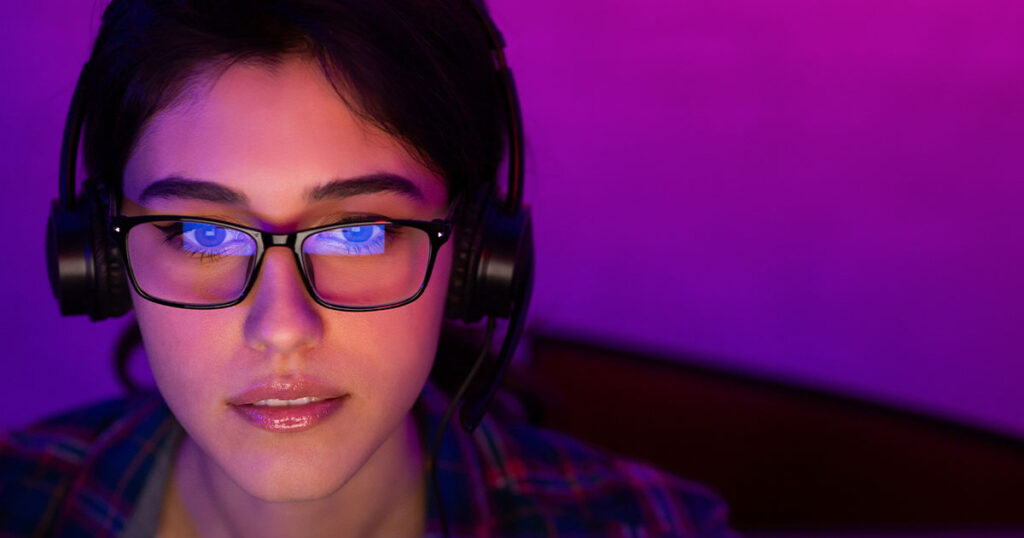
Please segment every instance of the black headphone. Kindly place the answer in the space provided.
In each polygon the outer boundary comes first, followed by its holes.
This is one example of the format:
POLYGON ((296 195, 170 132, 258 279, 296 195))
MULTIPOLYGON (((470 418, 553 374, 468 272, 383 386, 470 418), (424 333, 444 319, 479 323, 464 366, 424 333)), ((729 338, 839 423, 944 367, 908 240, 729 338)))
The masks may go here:
MULTIPOLYGON (((508 187, 504 200, 500 200, 494 182, 487 182, 484 188, 463 198, 464 204, 458 213, 455 230, 456 247, 445 311, 446 317, 473 324, 484 318, 509 318, 507 331, 499 352, 488 369, 489 373, 471 387, 460 411, 460 422, 466 431, 473 431, 482 418, 500 383, 522 331, 533 283, 533 247, 530 214, 522 202, 524 167, 522 120, 514 83, 504 55, 504 41, 484 8, 473 0, 471 4, 489 39, 495 65, 495 73, 508 129, 508 187)), ((62 315, 87 315, 94 321, 124 315, 132 306, 121 249, 110 233, 111 193, 99 182, 89 178, 83 182, 83 192, 76 197, 76 172, 78 147, 84 120, 84 90, 89 68, 88 61, 80 73, 65 122, 59 169, 59 198, 53 201, 47 224, 46 250, 49 279, 62 315)))

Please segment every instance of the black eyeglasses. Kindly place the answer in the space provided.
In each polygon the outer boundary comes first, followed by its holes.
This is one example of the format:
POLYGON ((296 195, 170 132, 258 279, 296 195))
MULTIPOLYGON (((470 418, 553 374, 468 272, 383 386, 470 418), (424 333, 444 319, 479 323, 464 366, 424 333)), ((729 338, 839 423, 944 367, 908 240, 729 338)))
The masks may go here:
POLYGON ((120 242, 130 281, 139 295, 158 304, 191 309, 211 309, 228 307, 242 302, 253 287, 267 249, 276 246, 288 247, 293 253, 307 290, 317 303, 331 309, 347 311, 372 311, 398 307, 416 300, 427 286, 438 251, 451 236, 454 202, 446 218, 427 221, 396 219, 364 219, 337 223, 284 234, 276 234, 216 219, 169 215, 115 216, 111 219, 112 233, 120 242))

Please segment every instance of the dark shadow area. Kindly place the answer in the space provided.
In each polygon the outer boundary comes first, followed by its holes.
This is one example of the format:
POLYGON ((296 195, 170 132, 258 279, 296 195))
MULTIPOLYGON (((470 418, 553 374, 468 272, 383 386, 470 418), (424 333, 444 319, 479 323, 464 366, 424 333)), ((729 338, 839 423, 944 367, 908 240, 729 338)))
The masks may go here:
POLYGON ((563 431, 595 445, 650 463, 712 487, 730 503, 733 524, 743 531, 918 531, 959 529, 981 533, 1024 531, 1024 441, 956 423, 793 385, 707 368, 685 358, 660 358, 554 338, 534 336, 529 370, 516 373, 513 389, 525 390, 531 418, 541 426, 563 431))

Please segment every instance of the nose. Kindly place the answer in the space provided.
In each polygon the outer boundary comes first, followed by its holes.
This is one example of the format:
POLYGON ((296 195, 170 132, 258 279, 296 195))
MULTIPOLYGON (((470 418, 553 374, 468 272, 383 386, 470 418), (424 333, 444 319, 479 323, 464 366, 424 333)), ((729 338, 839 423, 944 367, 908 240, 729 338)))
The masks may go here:
POLYGON ((293 254, 287 248, 267 248, 259 275, 247 300, 252 301, 245 321, 244 332, 247 345, 256 350, 273 355, 289 355, 317 345, 323 336, 323 324, 317 305, 307 292, 293 254))

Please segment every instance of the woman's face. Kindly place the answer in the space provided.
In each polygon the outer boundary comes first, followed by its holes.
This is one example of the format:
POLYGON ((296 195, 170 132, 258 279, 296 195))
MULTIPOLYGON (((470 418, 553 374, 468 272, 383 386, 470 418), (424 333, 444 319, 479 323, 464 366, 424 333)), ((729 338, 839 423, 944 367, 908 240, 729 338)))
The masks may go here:
MULTIPOLYGON (((441 250, 425 293, 414 302, 395 309, 363 313, 336 311, 317 305, 307 292, 290 248, 269 248, 251 293, 239 305, 213 310, 191 310, 158 305, 133 294, 134 306, 155 380, 170 408, 207 459, 251 495, 269 501, 323 498, 343 485, 376 454, 404 435, 407 414, 429 374, 439 334, 451 262, 450 242, 441 250), (289 432, 269 431, 243 418, 232 402, 254 386, 299 380, 318 382, 343 399, 336 411, 313 427, 289 432)), ((146 126, 124 170, 124 215, 170 214, 218 218, 277 233, 291 232, 362 215, 428 220, 446 216, 448 194, 444 181, 418 162, 397 140, 364 122, 350 111, 313 61, 295 57, 274 68, 238 63, 208 84, 198 84, 170 108, 155 116, 146 126), (333 182, 382 173, 407 179, 418 196, 406 189, 355 193, 339 188, 317 190, 333 182), (170 187, 145 189, 168 177, 179 180, 170 187)))

